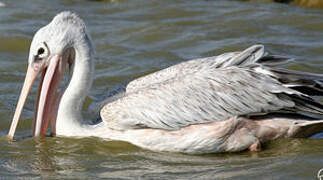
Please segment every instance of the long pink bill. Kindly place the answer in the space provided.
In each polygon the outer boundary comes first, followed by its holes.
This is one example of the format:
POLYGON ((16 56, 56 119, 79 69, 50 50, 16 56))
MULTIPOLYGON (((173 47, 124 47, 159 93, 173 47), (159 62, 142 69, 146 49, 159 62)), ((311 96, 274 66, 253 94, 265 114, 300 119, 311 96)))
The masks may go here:
POLYGON ((10 139, 13 139, 14 134, 16 130, 17 125, 21 115, 23 108, 29 93, 35 80, 40 72, 40 70, 38 69, 36 70, 29 64, 25 78, 24 84, 22 89, 21 92, 16 109, 7 137, 10 139))
MULTIPOLYGON (((41 92, 40 93, 37 111, 36 119, 33 134, 35 136, 45 136, 48 129, 49 122, 51 122, 52 129, 55 129, 55 123, 58 106, 58 102, 60 99, 56 92, 57 92, 60 83, 64 74, 65 70, 66 62, 61 60, 60 56, 56 55, 51 58, 50 62, 43 80, 42 87, 40 88, 41 92)), ((52 130, 52 133, 55 133, 55 130, 52 130)))
POLYGON ((31 63, 28 67, 24 84, 18 102, 8 135, 8 139, 13 139, 14 134, 19 120, 25 103, 28 95, 35 80, 40 72, 43 72, 40 80, 35 107, 35 112, 33 124, 32 131, 33 136, 45 136, 48 129, 49 122, 51 122, 52 133, 55 134, 55 124, 58 106, 61 95, 57 95, 57 91, 59 87, 60 81, 61 81, 65 71, 66 61, 61 61, 61 56, 55 55, 49 59, 49 63, 48 67, 38 68, 33 68, 31 63))

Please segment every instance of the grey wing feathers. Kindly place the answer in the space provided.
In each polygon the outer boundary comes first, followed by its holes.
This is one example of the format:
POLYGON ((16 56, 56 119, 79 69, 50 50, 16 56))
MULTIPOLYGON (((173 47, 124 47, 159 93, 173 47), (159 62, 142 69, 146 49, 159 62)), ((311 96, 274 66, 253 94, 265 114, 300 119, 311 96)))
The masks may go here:
POLYGON ((126 91, 126 87, 125 86, 121 86, 121 87, 111 90, 108 93, 101 96, 97 98, 92 102, 88 108, 88 112, 92 114, 93 115, 99 115, 100 110, 107 104, 116 100, 124 96, 126 91))
POLYGON ((236 55, 242 53, 240 52, 229 52, 231 53, 226 53, 219 56, 208 57, 206 58, 201 58, 192 60, 177 64, 172 66, 156 72, 139 78, 132 81, 127 85, 126 89, 127 93, 129 93, 151 86, 149 85, 160 83, 168 80, 174 78, 182 76, 194 72, 203 70, 203 68, 218 68, 223 66, 223 63, 228 62, 236 55))
MULTIPOLYGON (((146 80, 138 82, 138 88, 133 88, 122 97, 106 105, 101 111, 101 118, 112 128, 120 129, 137 128, 142 128, 146 127, 173 130, 193 124, 225 120, 235 116, 253 115, 281 111, 295 112, 300 111, 323 114, 323 109, 322 104, 314 101, 308 94, 292 88, 287 84, 294 79, 290 78, 284 74, 284 71, 277 70, 273 67, 278 64, 285 63, 289 59, 278 56, 266 56, 262 45, 257 45, 251 47, 244 51, 224 54, 220 56, 189 61, 178 65, 172 66, 173 70, 160 71, 163 81, 155 80, 154 83, 140 84, 146 80), (164 72, 173 72, 168 78, 164 72), (286 83, 281 80, 290 80, 286 83)), ((322 82, 321 76, 308 78, 313 83, 322 82)), ((297 87, 304 87, 308 84, 301 84, 297 87)), ((293 77, 300 75, 295 72, 293 77)), ((154 79, 154 73, 149 78, 154 79)))
POLYGON ((311 73, 294 71, 285 69, 281 69, 275 68, 277 69, 268 69, 270 70, 272 75, 285 85, 284 86, 297 90, 305 94, 312 96, 323 96, 323 75, 319 74, 315 74, 311 73))
POLYGON ((149 86, 153 84, 159 83, 164 81, 190 73, 203 70, 203 68, 211 68, 209 69, 222 68, 232 66, 244 66, 256 63, 261 63, 269 66, 278 65, 288 62, 290 58, 279 56, 264 56, 265 54, 263 45, 254 45, 242 52, 233 52, 225 53, 221 55, 217 56, 202 58, 192 60, 177 64, 167 68, 145 76, 141 77, 130 82, 126 87, 126 91, 130 93, 149 86))

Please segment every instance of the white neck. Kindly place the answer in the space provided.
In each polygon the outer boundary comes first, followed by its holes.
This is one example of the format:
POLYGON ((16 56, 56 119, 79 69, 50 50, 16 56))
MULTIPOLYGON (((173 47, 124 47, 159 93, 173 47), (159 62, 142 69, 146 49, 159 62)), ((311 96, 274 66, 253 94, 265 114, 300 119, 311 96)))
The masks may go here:
POLYGON ((93 55, 93 51, 92 46, 90 41, 87 36, 83 41, 80 41, 74 44, 75 54, 73 73, 70 81, 63 95, 59 104, 57 115, 56 126, 56 135, 78 135, 87 129, 83 123, 81 112, 84 100, 87 95, 92 83, 93 74, 94 70, 94 65, 92 61, 93 55))

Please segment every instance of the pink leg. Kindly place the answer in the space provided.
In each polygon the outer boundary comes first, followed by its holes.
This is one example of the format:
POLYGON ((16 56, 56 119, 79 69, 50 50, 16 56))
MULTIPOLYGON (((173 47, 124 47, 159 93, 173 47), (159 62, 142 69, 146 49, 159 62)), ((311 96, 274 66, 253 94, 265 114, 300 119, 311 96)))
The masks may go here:
POLYGON ((251 145, 250 146, 248 149, 251 151, 260 151, 261 149, 261 144, 259 140, 256 141, 251 145))

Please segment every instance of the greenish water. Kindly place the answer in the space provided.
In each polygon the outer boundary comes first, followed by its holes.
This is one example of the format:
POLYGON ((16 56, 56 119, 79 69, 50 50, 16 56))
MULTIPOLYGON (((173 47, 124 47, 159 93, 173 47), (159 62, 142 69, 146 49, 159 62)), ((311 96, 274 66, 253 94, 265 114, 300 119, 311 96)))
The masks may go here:
POLYGON ((287 68, 318 73, 323 73, 323 9, 313 9, 274 3, 230 1, 182 0, 126 0, 98 2, 94 1, 68 0, 46 1, 37 0, 21 1, 1 0, 6 6, 0 8, 0 179, 89 179, 105 178, 128 179, 288 179, 316 179, 316 173, 323 165, 323 139, 283 139, 266 144, 262 152, 246 152, 230 154, 216 154, 199 156, 171 153, 148 151, 123 142, 109 142, 96 138, 77 139, 52 137, 40 138, 31 138, 31 124, 36 88, 34 88, 22 116, 16 135, 17 140, 11 143, 4 138, 8 131, 25 73, 30 42, 36 30, 49 22, 54 15, 63 10, 71 10, 77 12, 85 21, 96 47, 96 70, 95 81, 84 109, 95 98, 135 78, 189 59, 215 55, 229 51, 241 50, 253 44, 260 43, 264 44, 269 52, 289 56, 295 58, 295 63, 287 66, 287 68))

